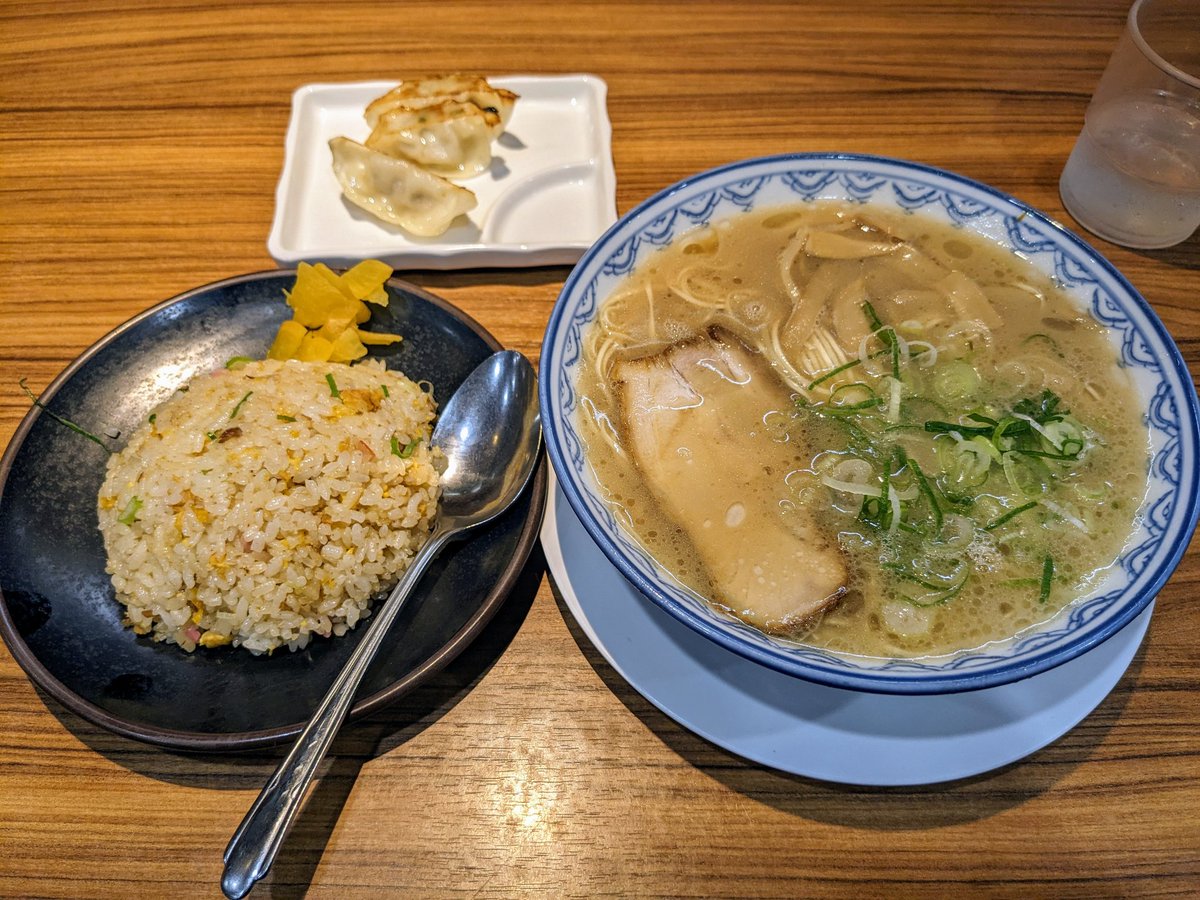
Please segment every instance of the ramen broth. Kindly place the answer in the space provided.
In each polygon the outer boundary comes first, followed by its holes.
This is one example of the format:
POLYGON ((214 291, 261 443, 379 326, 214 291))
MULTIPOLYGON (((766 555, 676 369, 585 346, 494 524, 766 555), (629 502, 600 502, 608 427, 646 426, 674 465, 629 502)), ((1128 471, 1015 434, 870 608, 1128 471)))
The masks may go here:
POLYGON ((1099 582, 1129 538, 1145 488, 1149 438, 1130 379, 1102 328, 1025 260, 975 235, 925 218, 860 205, 815 204, 748 212, 684 235, 646 260, 607 297, 584 337, 579 416, 587 458, 611 508, 625 525, 676 578, 718 607, 785 639, 858 655, 885 657, 940 655, 1007 638, 1046 619, 1099 582), (796 616, 761 614, 711 555, 726 548, 743 564, 777 539, 760 540, 745 508, 765 509, 773 533, 790 528, 802 544, 838 554, 845 584, 826 597, 800 597, 796 616), (721 376, 707 382, 733 388, 754 378, 775 380, 773 390, 749 394, 705 388, 677 362, 688 355, 721 376), (705 429, 689 431, 688 411, 708 404, 748 402, 736 415, 709 416, 705 429), (700 461, 693 471, 695 497, 670 489, 678 458, 700 461), (670 396, 656 396, 654 382, 628 387, 648 367, 671 375, 670 396), (662 428, 644 418, 667 411, 675 416, 662 428), (723 530, 718 540, 701 531, 717 523, 723 530), (707 496, 723 509, 703 510, 707 496))

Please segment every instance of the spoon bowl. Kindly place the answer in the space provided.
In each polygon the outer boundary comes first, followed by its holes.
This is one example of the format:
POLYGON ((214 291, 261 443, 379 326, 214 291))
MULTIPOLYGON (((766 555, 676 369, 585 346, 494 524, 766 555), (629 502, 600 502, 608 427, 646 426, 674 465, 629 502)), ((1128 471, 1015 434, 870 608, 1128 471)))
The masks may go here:
POLYGON ((311 719, 244 818, 225 851, 222 889, 228 898, 241 898, 267 873, 305 799, 310 782, 352 704, 358 685, 399 613, 427 567, 447 543, 504 512, 520 494, 531 477, 540 451, 541 435, 536 376, 529 362, 519 353, 504 350, 489 357, 472 372, 442 409, 430 442, 445 455, 438 519, 431 535, 369 625, 367 632, 311 719))
POLYGON ((452 520, 461 529, 486 522, 503 511, 519 493, 534 466, 540 447, 540 426, 536 378, 531 367, 519 353, 506 351, 492 355, 473 372, 444 407, 431 440, 434 446, 441 449, 447 461, 441 480, 439 528, 446 528, 452 520))

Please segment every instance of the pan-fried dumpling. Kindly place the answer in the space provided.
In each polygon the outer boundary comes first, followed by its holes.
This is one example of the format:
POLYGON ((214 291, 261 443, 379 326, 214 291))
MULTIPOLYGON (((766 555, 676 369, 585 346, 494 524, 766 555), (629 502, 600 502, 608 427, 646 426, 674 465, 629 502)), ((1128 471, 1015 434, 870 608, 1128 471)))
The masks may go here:
POLYGON ((492 130, 499 125, 499 115, 481 109, 473 103, 447 100, 417 109, 400 107, 389 110, 380 117, 366 143, 367 147, 394 157, 405 158, 437 174, 452 178, 468 178, 487 170, 492 160, 491 143, 492 130))
POLYGON ((368 125, 373 129, 384 114, 391 110, 402 107, 413 109, 436 104, 444 100, 473 103, 485 111, 495 114, 500 120, 492 127, 492 138, 498 137, 508 125, 518 94, 492 86, 480 75, 453 74, 402 82, 395 88, 368 105, 364 113, 368 125))
POLYGON ((472 192, 456 185, 407 161, 382 154, 346 137, 334 137, 329 143, 333 158, 333 169, 345 197, 350 201, 378 218, 400 226, 418 236, 431 237, 444 233, 455 218, 476 207, 476 197, 472 192))

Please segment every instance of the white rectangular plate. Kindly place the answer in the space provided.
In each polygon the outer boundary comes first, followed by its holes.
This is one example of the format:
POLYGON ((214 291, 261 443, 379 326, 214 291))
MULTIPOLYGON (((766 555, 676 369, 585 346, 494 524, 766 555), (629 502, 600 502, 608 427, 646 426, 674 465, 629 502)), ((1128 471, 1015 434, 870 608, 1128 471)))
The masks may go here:
POLYGON ((345 200, 334 176, 328 141, 339 134, 363 142, 370 133, 362 114, 368 104, 397 85, 387 81, 305 85, 295 92, 268 251, 277 262, 288 267, 304 261, 344 266, 366 258, 381 259, 396 267, 447 269, 486 266, 514 267, 573 263, 616 220, 615 185, 605 81, 591 75, 494 77, 489 82, 520 94, 507 130, 493 145, 494 158, 489 171, 458 183, 476 193, 479 205, 438 238, 422 238, 377 219, 345 200))

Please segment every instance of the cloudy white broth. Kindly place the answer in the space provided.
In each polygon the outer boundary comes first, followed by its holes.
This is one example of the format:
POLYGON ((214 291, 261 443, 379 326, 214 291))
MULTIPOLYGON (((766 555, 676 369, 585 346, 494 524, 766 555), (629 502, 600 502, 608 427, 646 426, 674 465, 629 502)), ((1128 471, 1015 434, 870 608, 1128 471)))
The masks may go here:
POLYGON ((1130 378, 1101 327, 1025 260, 977 235, 924 217, 861 205, 810 204, 748 212, 684 235, 649 257, 605 299, 584 337, 578 420, 588 460, 605 498, 625 527, 679 580, 718 607, 779 638, 864 656, 914 657, 949 653, 1008 638, 1047 619, 1098 583, 1128 540, 1146 484, 1148 434, 1130 378))

